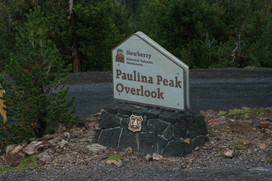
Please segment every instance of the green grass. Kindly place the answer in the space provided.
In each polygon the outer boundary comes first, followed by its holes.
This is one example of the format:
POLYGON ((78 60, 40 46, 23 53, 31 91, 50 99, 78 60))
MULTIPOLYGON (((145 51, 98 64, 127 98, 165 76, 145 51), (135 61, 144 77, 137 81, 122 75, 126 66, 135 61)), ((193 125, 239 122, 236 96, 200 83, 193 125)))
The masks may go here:
POLYGON ((41 164, 37 161, 38 160, 32 157, 30 157, 20 161, 18 165, 14 167, 10 166, 2 167, 0 169, 0 174, 6 173, 8 172, 12 172, 22 170, 37 168, 42 166, 42 164, 41 164))
POLYGON ((272 108, 263 108, 259 107, 253 108, 244 107, 241 109, 233 109, 226 112, 227 111, 220 111, 218 114, 218 116, 233 117, 249 118, 252 114, 263 114, 267 112, 272 112, 272 108))
POLYGON ((216 155, 220 157, 224 156, 224 152, 218 152, 216 155))
POLYGON ((110 156, 102 161, 106 162, 110 160, 122 160, 125 158, 123 156, 119 155, 114 155, 110 156))
POLYGON ((272 163, 272 158, 268 157, 264 159, 266 160, 265 161, 269 163, 272 163))
POLYGON ((238 150, 245 150, 251 148, 256 145, 256 143, 251 141, 245 140, 240 140, 236 142, 231 145, 233 147, 238 150))

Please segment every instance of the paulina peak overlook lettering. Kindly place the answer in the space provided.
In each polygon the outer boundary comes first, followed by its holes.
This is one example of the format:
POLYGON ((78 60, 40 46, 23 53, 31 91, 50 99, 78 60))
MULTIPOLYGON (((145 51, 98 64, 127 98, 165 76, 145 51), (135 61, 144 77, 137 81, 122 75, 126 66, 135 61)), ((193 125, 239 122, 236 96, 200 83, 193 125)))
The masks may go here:
POLYGON ((130 81, 145 83, 152 84, 167 86, 177 88, 182 88, 182 81, 178 79, 180 78, 177 76, 176 76, 172 79, 167 79, 160 75, 156 75, 156 78, 151 77, 153 76, 148 76, 142 75, 138 72, 135 71, 135 70, 131 73, 122 72, 121 70, 117 69, 116 70, 116 79, 120 79, 130 81))

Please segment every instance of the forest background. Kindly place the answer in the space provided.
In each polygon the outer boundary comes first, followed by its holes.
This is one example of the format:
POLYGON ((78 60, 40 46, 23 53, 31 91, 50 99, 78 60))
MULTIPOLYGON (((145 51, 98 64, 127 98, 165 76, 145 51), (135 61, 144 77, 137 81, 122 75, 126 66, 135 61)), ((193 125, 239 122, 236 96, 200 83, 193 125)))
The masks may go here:
POLYGON ((28 13, 40 7, 46 20, 44 23, 49 30, 49 38, 57 47, 63 60, 68 64, 73 64, 73 72, 86 71, 100 71, 111 70, 111 52, 112 48, 136 31, 142 31, 192 68, 203 68, 244 67, 248 66, 261 67, 272 67, 272 0, 267 0, 0 0, 0 71, 3 71, 10 58, 10 54, 15 52, 16 36, 21 26, 26 22, 28 13))

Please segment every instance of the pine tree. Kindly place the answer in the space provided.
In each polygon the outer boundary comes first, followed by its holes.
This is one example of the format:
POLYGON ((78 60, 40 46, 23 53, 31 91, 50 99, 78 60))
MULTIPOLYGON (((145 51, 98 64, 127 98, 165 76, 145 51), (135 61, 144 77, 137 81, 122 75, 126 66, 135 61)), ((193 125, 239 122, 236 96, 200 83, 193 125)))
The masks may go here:
POLYGON ((258 62, 259 62, 261 67, 272 67, 272 17, 271 17, 266 26, 263 33, 262 34, 260 38, 257 43, 257 52, 258 62))
POLYGON ((16 39, 15 53, 11 54, 9 63, 6 67, 5 71, 13 79, 13 84, 3 80, 0 82, 3 88, 6 92, 3 97, 6 107, 8 117, 8 121, 4 123, 0 123, 0 140, 2 135, 6 143, 18 142, 33 136, 40 137, 46 133, 52 132, 57 125, 61 123, 63 124, 68 123, 74 120, 74 110, 70 108, 74 101, 73 99, 67 101, 66 97, 68 89, 61 85, 62 81, 66 79, 68 71, 71 70, 71 66, 65 68, 65 63, 61 60, 59 52, 54 43, 48 39, 49 30, 47 28, 47 19, 42 12, 40 8, 36 8, 35 11, 31 11, 27 16, 27 21, 20 29, 16 39))

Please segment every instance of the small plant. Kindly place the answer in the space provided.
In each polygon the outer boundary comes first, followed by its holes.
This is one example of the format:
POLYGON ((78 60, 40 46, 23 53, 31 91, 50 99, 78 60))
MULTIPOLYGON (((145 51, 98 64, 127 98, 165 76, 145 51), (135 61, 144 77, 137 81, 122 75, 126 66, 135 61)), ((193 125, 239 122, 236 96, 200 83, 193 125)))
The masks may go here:
POLYGON ((220 157, 223 157, 224 156, 224 152, 220 151, 222 152, 218 152, 216 155, 220 157))
POLYGON ((110 160, 122 160, 125 158, 121 155, 114 155, 110 156, 102 161, 106 162, 110 160))
POLYGON ((236 142, 231 145, 236 149, 241 150, 245 150, 251 148, 256 145, 256 143, 251 141, 245 140, 240 140, 236 142))
POLYGON ((18 165, 14 167, 10 166, 7 166, 0 168, 0 174, 6 173, 9 172, 14 172, 14 171, 30 169, 41 167, 42 165, 38 160, 32 157, 30 157, 20 161, 18 165))
POLYGON ((221 111, 218 113, 218 116, 233 117, 237 117, 248 118, 253 114, 262 114, 269 111, 272 111, 272 108, 263 108, 259 107, 253 108, 244 107, 241 109, 234 109, 227 111, 229 112, 221 111))
POLYGON ((228 113, 225 111, 219 111, 217 115, 220 116, 224 116, 228 113))
POLYGON ((265 161, 272 164, 272 158, 271 157, 267 157, 266 156, 265 161))

